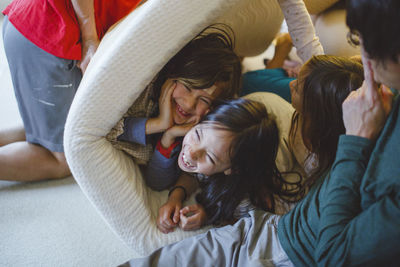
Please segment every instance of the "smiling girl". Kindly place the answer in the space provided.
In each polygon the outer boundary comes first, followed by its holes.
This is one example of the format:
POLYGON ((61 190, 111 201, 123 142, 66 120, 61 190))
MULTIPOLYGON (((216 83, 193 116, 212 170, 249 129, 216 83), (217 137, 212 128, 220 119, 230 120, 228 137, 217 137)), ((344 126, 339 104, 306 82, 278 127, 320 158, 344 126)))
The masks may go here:
POLYGON ((228 26, 220 24, 210 26, 203 31, 176 54, 163 68, 139 97, 124 116, 112 130, 107 137, 114 146, 131 155, 134 160, 143 167, 147 185, 156 190, 162 190, 174 184, 178 178, 179 171, 176 165, 176 155, 180 149, 181 137, 206 114, 215 99, 229 99, 238 93, 240 87, 241 69, 240 58, 233 52, 233 34, 228 26))
POLYGON ((283 178, 277 167, 277 156, 280 139, 278 127, 274 116, 267 112, 265 105, 257 101, 246 99, 237 99, 226 102, 218 106, 205 116, 201 123, 193 127, 185 136, 182 143, 182 148, 177 159, 180 169, 186 173, 194 175, 197 179, 183 175, 170 191, 168 201, 160 208, 157 223, 160 230, 164 233, 171 232, 179 224, 183 230, 194 230, 205 224, 225 224, 244 216, 255 207, 274 212, 276 196, 286 200, 295 199, 301 187, 301 175, 294 183, 283 178), (197 180, 200 182, 201 192, 196 196, 197 204, 180 209, 186 197, 197 189, 197 180))

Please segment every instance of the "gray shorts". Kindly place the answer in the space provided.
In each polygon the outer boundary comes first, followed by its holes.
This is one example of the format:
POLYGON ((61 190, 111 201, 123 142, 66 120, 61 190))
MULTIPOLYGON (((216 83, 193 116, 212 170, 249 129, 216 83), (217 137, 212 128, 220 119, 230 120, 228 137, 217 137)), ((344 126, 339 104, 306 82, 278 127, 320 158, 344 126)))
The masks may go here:
POLYGON ((10 70, 15 93, 19 109, 24 125, 27 141, 31 143, 38 144, 54 152, 63 152, 63 137, 65 121, 72 101, 82 78, 81 70, 76 65, 77 61, 60 58, 50 54, 38 47, 23 36, 8 20, 7 15, 3 22, 3 34, 4 46, 10 70))

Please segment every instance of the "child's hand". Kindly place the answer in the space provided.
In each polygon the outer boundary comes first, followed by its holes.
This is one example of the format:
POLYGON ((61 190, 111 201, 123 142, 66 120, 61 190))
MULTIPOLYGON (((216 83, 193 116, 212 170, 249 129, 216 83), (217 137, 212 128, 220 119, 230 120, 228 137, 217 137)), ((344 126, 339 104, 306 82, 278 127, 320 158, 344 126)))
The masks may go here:
POLYGON ((161 92, 159 99, 159 114, 160 114, 158 118, 161 126, 160 127, 166 130, 167 129, 174 125, 173 124, 172 106, 172 102, 171 100, 172 94, 176 86, 176 81, 169 79, 162 85, 161 92))
POLYGON ((186 134, 191 128, 197 124, 199 120, 197 120, 193 123, 188 123, 181 125, 175 125, 173 126, 163 133, 163 135, 161 139, 161 143, 163 147, 167 148, 171 146, 175 141, 176 138, 182 136, 186 135, 186 134))
POLYGON ((159 99, 159 116, 155 118, 149 118, 146 123, 146 134, 150 134, 157 133, 165 131, 173 125, 173 118, 171 98, 172 98, 172 94, 176 86, 176 82, 174 80, 168 79, 163 85, 161 89, 161 93, 159 99))
POLYGON ((163 132, 172 126, 174 122, 172 115, 172 106, 171 102, 172 92, 175 90, 176 84, 175 80, 168 79, 161 88, 161 94, 158 100, 160 115, 157 117, 148 119, 146 123, 146 134, 150 134, 163 132))
POLYGON ((178 225, 179 221, 179 217, 180 213, 179 212, 182 206, 182 201, 177 200, 173 198, 172 199, 170 198, 164 205, 160 207, 158 214, 157 221, 157 226, 162 233, 166 234, 173 231, 176 226, 178 225))
POLYGON ((199 204, 195 204, 193 205, 187 206, 180 210, 180 220, 179 225, 182 229, 186 231, 199 229, 205 222, 207 217, 204 208, 199 204))

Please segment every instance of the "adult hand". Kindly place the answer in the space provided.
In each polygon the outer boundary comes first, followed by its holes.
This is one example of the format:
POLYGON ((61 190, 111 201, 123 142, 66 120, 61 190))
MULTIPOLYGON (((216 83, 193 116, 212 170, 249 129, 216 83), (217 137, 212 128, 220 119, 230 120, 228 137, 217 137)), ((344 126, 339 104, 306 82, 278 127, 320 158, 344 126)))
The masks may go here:
POLYGON ((180 210, 180 220, 179 225, 183 230, 187 231, 199 229, 205 222, 207 217, 204 208, 199 204, 195 204, 193 205, 187 206, 180 210))
POLYGON ((178 225, 180 216, 180 210, 182 206, 182 201, 179 200, 174 198, 170 198, 164 205, 160 207, 158 214, 157 221, 157 226, 162 233, 166 234, 173 231, 176 226, 178 225))
POLYGON ((347 135, 354 135, 374 140, 377 138, 385 123, 392 106, 392 101, 393 95, 389 89, 385 86, 379 88, 374 79, 374 74, 372 69, 370 60, 366 56, 366 55, 362 48, 362 59, 364 67, 364 73, 365 79, 361 87, 355 91, 351 92, 342 105, 343 111, 343 120, 347 135))
POLYGON ((81 59, 77 64, 77 66, 81 69, 82 73, 83 74, 84 74, 86 70, 88 65, 95 53, 100 43, 98 39, 93 39, 89 40, 83 40, 82 43, 82 55, 81 59))

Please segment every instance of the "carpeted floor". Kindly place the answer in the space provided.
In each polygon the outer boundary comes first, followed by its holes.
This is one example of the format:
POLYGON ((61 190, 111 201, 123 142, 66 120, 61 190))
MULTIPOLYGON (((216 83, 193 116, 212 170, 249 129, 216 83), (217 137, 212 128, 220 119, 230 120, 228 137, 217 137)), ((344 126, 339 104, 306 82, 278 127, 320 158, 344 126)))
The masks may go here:
MULTIPOLYGON (((0 181, 0 267, 39 266, 116 266, 125 262, 136 255, 109 228, 83 194, 73 178, 68 178, 55 181, 45 181, 33 183, 23 183, 0 181)), ((19 114, 13 91, 6 59, 3 49, 2 37, 1 36, 0 49, 0 128, 9 127, 21 124, 21 120, 19 114)), ((0 26, 4 16, 0 15, 0 26)))

